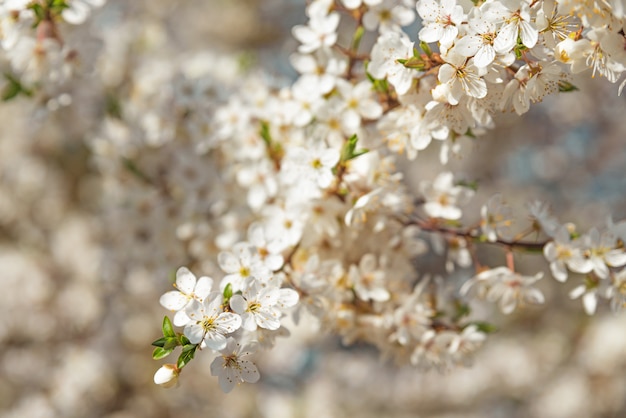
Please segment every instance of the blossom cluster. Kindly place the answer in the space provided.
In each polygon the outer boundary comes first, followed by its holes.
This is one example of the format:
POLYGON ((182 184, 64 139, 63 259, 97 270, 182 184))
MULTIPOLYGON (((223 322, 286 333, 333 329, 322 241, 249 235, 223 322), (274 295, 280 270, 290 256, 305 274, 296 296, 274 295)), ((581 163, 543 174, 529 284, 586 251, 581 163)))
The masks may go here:
MULTIPOLYGON (((20 94, 32 95, 36 89, 50 90, 68 80, 78 63, 78 58, 75 50, 64 42, 59 22, 75 25, 83 23, 89 16, 93 9, 103 6, 107 0, 7 0, 0 3, 0 50, 8 62, 8 68, 4 71, 6 79, 1 83, 8 85, 4 88, 3 101, 20 94)), ((62 98, 61 102, 67 102, 68 98, 62 98)))
POLYGON ((571 297, 583 296, 587 313, 593 313, 598 294, 611 299, 614 310, 623 305, 622 272, 613 270, 626 264, 623 242, 610 227, 601 240, 596 229, 580 237, 569 225, 560 225, 540 203, 530 206, 531 231, 545 234, 545 241, 522 241, 527 234, 513 237, 511 211, 498 194, 483 207, 479 227, 463 227, 464 207, 475 194, 472 185, 445 171, 432 181, 422 180, 418 199, 408 194, 395 163, 397 152, 413 159, 436 139, 441 145, 440 159, 445 165, 451 153, 461 153, 460 139, 474 136, 493 125, 498 113, 508 110, 521 114, 549 94, 573 89, 568 75, 587 69, 616 83, 626 62, 607 39, 624 42, 621 15, 605 3, 602 14, 589 5, 544 1, 489 1, 472 3, 451 1, 340 1, 312 1, 307 8, 309 23, 292 28, 300 45, 290 60, 301 76, 290 86, 277 89, 248 87, 233 95, 214 113, 212 136, 203 139, 203 152, 220 154, 235 171, 223 175, 245 194, 244 210, 228 210, 232 224, 240 227, 216 258, 225 275, 213 297, 194 295, 190 286, 186 292, 190 305, 169 305, 190 344, 203 344, 219 353, 213 371, 226 391, 235 383, 258 379, 253 366, 240 367, 231 342, 224 358, 225 336, 214 336, 201 322, 228 323, 231 329, 214 325, 241 347, 252 341, 272 342, 284 310, 252 320, 250 306, 262 311, 261 292, 275 295, 267 299, 289 310, 297 323, 303 313, 314 315, 323 327, 341 335, 345 343, 364 341, 376 345, 385 357, 423 367, 445 368, 465 362, 485 339, 490 327, 469 318, 470 301, 486 297, 508 315, 521 305, 545 303, 545 297, 536 284, 543 275, 525 276, 515 271, 512 248, 543 249, 556 280, 564 281, 566 269, 586 276, 586 283, 572 291, 571 297), (429 277, 418 260, 430 250, 445 256, 447 273, 474 267, 477 273, 456 287, 442 277, 429 277), (488 268, 476 258, 475 247, 482 241, 507 247, 506 266, 488 268), (343 21, 357 21, 350 48, 339 45, 343 21), (417 42, 402 30, 418 16, 423 20, 417 42), (369 54, 360 52, 360 43, 367 30, 378 34, 369 54), (278 303, 278 294, 292 288, 291 303, 278 303))

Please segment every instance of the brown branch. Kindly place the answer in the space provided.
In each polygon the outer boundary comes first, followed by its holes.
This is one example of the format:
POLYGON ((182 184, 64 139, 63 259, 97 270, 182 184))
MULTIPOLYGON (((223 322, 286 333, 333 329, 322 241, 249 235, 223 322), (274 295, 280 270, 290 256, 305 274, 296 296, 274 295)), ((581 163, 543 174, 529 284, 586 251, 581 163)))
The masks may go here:
POLYGON ((495 241, 490 241, 482 240, 476 230, 477 229, 466 229, 468 230, 457 229, 441 226, 432 222, 426 221, 412 220, 414 221, 404 222, 405 225, 417 225, 422 231, 433 232, 465 238, 473 242, 497 245, 512 249, 521 249, 537 251, 541 251, 548 241, 536 242, 516 240, 510 240, 498 239, 495 241))

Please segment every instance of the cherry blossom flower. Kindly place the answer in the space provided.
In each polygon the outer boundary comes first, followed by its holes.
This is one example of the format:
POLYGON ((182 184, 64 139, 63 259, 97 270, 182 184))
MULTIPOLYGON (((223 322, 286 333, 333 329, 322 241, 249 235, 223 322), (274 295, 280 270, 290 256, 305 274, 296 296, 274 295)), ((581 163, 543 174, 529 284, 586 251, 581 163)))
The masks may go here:
POLYGON ((280 308, 284 308, 294 306, 298 300, 298 295, 293 289, 281 289, 268 285, 262 285, 252 278, 247 281, 244 291, 240 294, 233 295, 230 301, 230 305, 233 311, 241 316, 243 328, 249 331, 255 331, 259 327, 271 330, 277 330, 280 326, 280 318, 282 314, 280 308))
POLYGON ((429 216, 439 218, 454 220, 461 218, 462 212, 459 206, 465 204, 474 194, 473 190, 466 187, 454 185, 454 178, 452 172, 441 172, 433 182, 425 181, 420 182, 420 190, 426 201, 424 205, 424 209, 429 216))
POLYGON ((513 236, 510 229, 513 221, 513 214, 511 208, 503 200, 502 195, 498 193, 490 198, 486 205, 483 205, 481 209, 481 228, 483 233, 490 242, 495 242, 498 238, 509 239, 513 236))
POLYGON ((456 4, 456 0, 443 0, 439 1, 433 0, 420 0, 416 5, 417 11, 422 19, 423 28, 420 30, 419 35, 420 40, 427 43, 438 42, 445 47, 449 47, 454 41, 458 33, 458 26, 463 22, 465 15, 462 6, 456 4))
POLYGON ((269 234, 265 232, 265 227, 260 223, 253 223, 248 229, 248 239, 250 244, 254 245, 259 255, 260 262, 270 270, 273 271, 279 270, 284 264, 284 258, 281 253, 280 247, 275 239, 273 240, 269 238, 269 234))
POLYGON ((501 0, 500 4, 503 6, 496 11, 495 8, 489 9, 489 13, 495 16, 499 15, 503 18, 505 23, 499 30, 494 42, 494 47, 497 52, 502 54, 510 52, 515 46, 519 37, 523 45, 530 49, 534 47, 538 39, 538 31, 531 22, 530 10, 529 5, 526 0, 521 1, 517 0, 501 0))
POLYGON ((332 47, 337 42, 337 35, 336 31, 339 24, 340 18, 339 13, 331 13, 326 16, 315 15, 311 17, 307 25, 298 25, 293 27, 292 32, 295 38, 303 44, 298 47, 299 52, 306 53, 310 53, 322 48, 332 47))
POLYGON ((235 245, 232 252, 223 251, 218 254, 218 262, 221 269, 228 274, 224 277, 220 283, 220 289, 222 290, 230 283, 234 293, 243 289, 245 279, 253 276, 258 280, 267 281, 271 276, 271 271, 260 262, 256 248, 246 242, 242 242, 235 245))
POLYGON ((510 314, 515 310, 519 303, 538 304, 543 304, 545 300, 543 293, 532 286, 543 277, 543 272, 539 272, 534 276, 523 276, 517 273, 513 272, 507 267, 498 267, 493 269, 484 271, 475 276, 471 279, 464 283, 460 291, 461 295, 467 295, 472 288, 476 288, 477 294, 491 302, 497 302, 502 313, 506 314, 510 314))
POLYGON ((468 34, 460 38, 455 44, 455 51, 459 54, 466 57, 474 57, 474 63, 477 67, 482 68, 489 66, 494 60, 496 56, 496 51, 494 46, 494 42, 497 33, 495 22, 483 18, 478 11, 469 21, 468 26, 468 34))
MULTIPOLYGON (((543 251, 546 258, 550 263, 550 268, 553 276, 560 282, 565 282, 568 277, 567 267, 574 271, 580 270, 579 264, 582 257, 581 249, 572 241, 568 227, 565 225, 558 229, 553 241, 548 242, 544 247, 543 251)), ((587 268, 582 267, 583 271, 587 268)))
POLYGON ((582 249, 581 255, 574 261, 570 264, 573 271, 585 274, 593 271, 596 276, 601 279, 607 279, 609 276, 609 267, 621 267, 626 265, 626 251, 622 248, 616 248, 616 237, 607 231, 601 234, 598 229, 592 228, 588 233, 579 238, 582 249))
POLYGON ((302 84, 301 88, 318 92, 322 95, 330 92, 334 87, 337 81, 345 72, 347 68, 347 62, 344 57, 332 50, 324 48, 318 50, 312 54, 301 54, 295 53, 290 56, 290 61, 293 66, 301 75, 297 84, 302 84))
POLYGON ((363 16, 363 25, 367 30, 372 31, 378 29, 380 33, 388 31, 401 31, 401 27, 410 25, 415 19, 415 13, 404 0, 384 0, 370 7, 363 16))
POLYGON ((372 254, 365 254, 361 259, 358 266, 351 265, 348 273, 350 280, 354 285, 354 289, 358 297, 365 301, 373 300, 383 302, 389 299, 390 295, 385 286, 385 272, 381 269, 377 269, 377 262, 376 257, 372 254))
POLYGON ((570 291, 569 294, 570 299, 575 299, 582 298, 583 306, 586 314, 591 316, 596 312, 599 295, 599 289, 597 283, 591 281, 587 281, 587 282, 580 285, 570 291))
POLYGON ((186 309, 186 313, 191 321, 184 327, 184 334, 192 344, 198 344, 202 343, 213 350, 220 350, 226 347, 227 341, 226 335, 230 334, 240 328, 242 320, 239 315, 229 312, 224 312, 222 307, 223 295, 217 291, 211 294, 201 303, 194 299, 186 309))
POLYGON ((211 291, 213 284, 213 280, 205 276, 196 279, 195 275, 189 271, 186 267, 180 267, 176 273, 176 281, 175 286, 178 290, 168 292, 162 295, 160 299, 160 304, 167 309, 172 311, 176 311, 173 322, 175 326, 184 326, 190 321, 185 312, 185 308, 191 304, 194 299, 201 303, 208 296, 211 291))
POLYGON ((243 346, 233 338, 229 338, 225 346, 220 351, 220 355, 211 364, 210 368, 212 376, 217 376, 220 387, 224 393, 229 393, 238 384, 246 382, 251 383, 255 383, 260 379, 260 375, 255 364, 249 360, 244 360, 256 351, 256 344, 252 343, 243 346))
POLYGON ((449 104, 456 105, 464 94, 478 99, 483 98, 487 95, 487 88, 486 83, 481 77, 486 71, 475 66, 472 58, 468 60, 463 56, 457 53, 456 50, 450 50, 444 58, 446 62, 439 68, 438 78, 440 82, 448 84, 450 89, 447 97, 449 104))
POLYGON ((476 325, 472 324, 464 328, 462 332, 453 336, 448 348, 448 352, 454 357, 457 357, 459 361, 466 363, 472 359, 467 355, 476 351, 486 339, 486 334, 480 331, 476 325))
POLYGON ((391 31, 381 34, 372 50, 372 59, 366 70, 376 79, 387 79, 394 87, 399 95, 407 93, 412 84, 415 70, 406 67, 398 60, 407 60, 413 57, 413 47, 414 43, 410 41, 406 35, 391 31))
POLYGON ((561 226, 557 220, 550 212, 548 205, 541 201, 535 200, 527 205, 531 219, 541 230, 549 236, 554 237, 556 233, 561 226))
POLYGON ((289 167, 284 169, 283 173, 287 176, 294 175, 312 182, 320 188, 324 189, 329 187, 333 183, 334 177, 332 170, 338 162, 340 157, 339 153, 336 149, 319 146, 310 148, 298 147, 292 148, 289 155, 287 156, 289 167))

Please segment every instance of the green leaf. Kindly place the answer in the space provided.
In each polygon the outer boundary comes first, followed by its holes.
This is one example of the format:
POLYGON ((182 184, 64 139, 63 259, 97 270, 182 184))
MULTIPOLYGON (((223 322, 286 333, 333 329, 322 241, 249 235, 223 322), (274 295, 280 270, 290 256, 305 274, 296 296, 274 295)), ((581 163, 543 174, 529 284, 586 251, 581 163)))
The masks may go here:
POLYGON ((28 7, 28 8, 32 10, 35 16, 35 20, 32 26, 33 28, 37 27, 40 22, 45 19, 46 12, 42 5, 38 3, 32 2, 31 3, 28 7))
POLYGON ((173 326, 168 316, 165 316, 163 320, 162 328, 163 334, 166 337, 176 337, 176 334, 173 328, 173 326))
POLYGON ((476 136, 471 129, 472 128, 468 128, 464 135, 470 138, 474 139, 478 138, 476 136))
POLYGON ((515 47, 514 48, 514 52, 516 56, 516 59, 522 59, 524 50, 525 51, 529 49, 522 43, 521 37, 518 36, 517 43, 515 47))
POLYGON ((358 140, 357 134, 353 134, 345 143, 341 154, 340 163, 343 163, 366 153, 370 150, 367 149, 361 149, 356 152, 356 147, 358 140))
POLYGON ((569 82, 562 80, 560 80, 558 84, 559 90, 561 92, 570 92, 579 90, 576 86, 569 82))
POLYGON ((458 186, 464 187, 474 190, 472 191, 477 191, 478 189, 478 183, 476 180, 472 181, 468 181, 460 180, 456 182, 457 187, 458 186))
POLYGON ((183 347, 183 350, 178 359, 177 364, 177 368, 181 369, 190 361, 194 358, 195 352, 198 346, 197 344, 188 344, 183 347))
POLYGON ((419 45, 423 52, 429 57, 433 56, 432 55, 432 51, 428 43, 421 41, 419 45))
POLYGON ((227 304, 232 296, 233 294, 232 287, 231 283, 228 283, 224 290, 223 294, 224 300, 224 304, 227 304))
POLYGON ((169 355, 173 350, 173 348, 167 349, 160 347, 156 347, 153 351, 153 352, 152 356, 154 360, 158 360, 163 358, 169 355))
POLYGON ((184 335, 183 334, 179 335, 179 342, 181 346, 185 346, 189 344, 191 344, 190 343, 189 339, 184 335))
POLYGON ((2 101, 8 101, 16 97, 20 94, 23 94, 27 96, 32 96, 32 92, 24 87, 19 80, 19 79, 10 74, 6 73, 4 75, 8 83, 2 93, 2 101))
POLYGON ((126 157, 122 157, 121 159, 124 167, 132 174, 137 178, 149 184, 153 184, 152 180, 142 171, 134 161, 126 157))
POLYGON ((482 321, 475 321, 477 322, 472 322, 466 325, 464 328, 466 328, 471 325, 475 325, 479 331, 489 334, 489 333, 493 333, 497 331, 497 327, 495 325, 482 321))
POLYGON ((111 94, 107 94, 105 97, 105 108, 107 115, 108 115, 116 119, 122 119, 122 109, 121 102, 115 95, 111 94))
POLYGON ((362 25, 358 26, 353 36, 352 45, 352 50, 356 51, 358 48, 361 40, 365 32, 365 28, 362 25))
POLYGON ((411 58, 407 60, 403 63, 406 68, 414 69, 422 71, 422 70, 426 69, 424 60, 420 57, 411 57, 411 58))
POLYGON ((180 345, 179 339, 176 337, 166 337, 166 342, 164 346, 162 347, 165 349, 173 349, 179 345, 180 345))
POLYGON ((459 301, 456 301, 455 304, 456 311, 455 316, 455 321, 457 321, 464 317, 469 315, 471 312, 471 310, 468 304, 463 303, 459 301))
POLYGON ((272 143, 272 140, 269 129, 269 125, 266 121, 261 121, 261 124, 260 135, 268 147, 270 147, 272 143))
POLYGON ((237 63, 240 71, 245 73, 249 71, 254 68, 257 63, 256 55, 251 51, 245 51, 237 56, 237 63))
POLYGON ((52 14, 55 15, 60 15, 62 11, 68 8, 69 6, 66 2, 65 0, 53 0, 50 5, 49 8, 52 14))
POLYGON ((167 337, 162 337, 158 339, 151 343, 151 345, 158 347, 164 347, 167 342, 167 337))

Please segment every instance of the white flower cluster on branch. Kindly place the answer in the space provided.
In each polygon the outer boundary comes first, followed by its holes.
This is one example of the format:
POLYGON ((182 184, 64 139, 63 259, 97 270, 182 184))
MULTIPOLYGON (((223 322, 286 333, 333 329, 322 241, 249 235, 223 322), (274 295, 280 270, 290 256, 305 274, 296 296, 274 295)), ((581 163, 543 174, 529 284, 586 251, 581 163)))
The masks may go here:
MULTIPOLYGON (((409 195, 395 166, 395 153, 405 153, 410 160, 436 140, 441 146, 441 162, 446 164, 450 152, 461 153, 461 140, 493 126, 499 112, 512 110, 521 115, 547 95, 573 89, 568 74, 585 70, 617 82, 626 62, 619 51, 625 42, 620 4, 586 2, 421 0, 339 1, 312 1, 307 8, 309 23, 294 27, 293 34, 301 44, 291 61, 302 76, 290 87, 262 92, 253 100, 248 92, 232 98, 226 106, 236 117, 216 121, 218 132, 225 132, 213 145, 244 173, 253 170, 257 175, 237 175, 235 181, 246 191, 249 214, 238 216, 237 225, 251 225, 247 239, 217 257, 225 274, 208 308, 188 289, 185 297, 198 300, 169 309, 184 309, 189 320, 183 332, 189 343, 222 351, 222 345, 263 341, 269 347, 281 328, 280 318, 292 314, 297 322, 305 310, 348 343, 361 340, 376 345, 385 356, 421 367, 445 368, 465 362, 484 340, 491 326, 469 320, 469 301, 482 298, 496 303, 505 315, 526 305, 544 304, 546 298, 536 285, 544 273, 526 276, 515 271, 514 250, 543 251, 556 280, 565 281, 569 271, 585 277, 585 283, 571 290, 571 298, 582 296, 587 313, 594 313, 598 296, 609 298, 614 311, 624 307, 625 238, 621 226, 609 225, 602 236, 596 229, 580 236, 571 225, 562 225, 539 203, 529 206, 531 221, 526 231, 514 236, 514 216, 501 195, 494 196, 482 209, 478 226, 464 226, 464 208, 474 195, 473 184, 457 180, 452 172, 444 171, 433 180, 421 180, 419 199, 409 195), (450 286, 443 277, 428 278, 417 259, 428 250, 428 240, 435 252, 446 255, 445 269, 448 273, 474 266, 476 274, 467 278, 462 286, 450 286), (475 248, 485 242, 503 247, 506 266, 487 267, 480 262, 475 248), (338 31, 344 23, 357 26, 349 45, 342 45, 338 31), (359 46, 366 30, 379 33, 369 53, 359 46), (415 39, 401 29, 420 17, 422 28, 415 39), (523 241, 531 233, 543 234, 543 241, 523 241), (256 137, 255 148, 250 148, 250 137, 256 137)), ((256 381, 258 374, 252 363, 242 366, 235 360, 216 361, 211 373, 219 375, 222 388, 230 390, 234 382, 256 381)))
MULTIPOLYGON (((52 90, 70 78, 78 62, 76 51, 65 43, 62 36, 64 22, 75 25, 85 22, 93 9, 103 6, 107 0, 7 0, 0 3, 0 49, 8 61, 8 68, 4 71, 7 85, 4 90, 2 100, 8 100, 19 94, 32 95, 39 89, 52 90)), ((61 103, 68 100, 62 98, 61 103)))
MULTIPOLYGON (((579 234, 574 225, 559 223, 540 202, 529 205, 530 222, 520 229, 503 195, 494 195, 477 214, 465 213, 477 185, 444 168, 451 156, 464 153, 464 142, 495 126, 502 112, 523 113, 550 94, 575 90, 569 75, 585 71, 617 83, 626 69, 624 1, 510 0, 312 0, 306 7, 308 22, 291 30, 299 45, 290 60, 300 76, 292 84, 276 87, 261 73, 252 71, 232 82, 233 62, 211 55, 209 70, 192 59, 181 63, 146 61, 130 72, 128 85, 116 85, 115 71, 104 64, 107 88, 131 91, 122 106, 111 99, 107 117, 87 141, 96 167, 107 179, 103 192, 111 206, 112 245, 130 249, 113 262, 124 265, 124 256, 164 273, 185 262, 175 273, 175 287, 159 300, 174 318, 165 317, 153 357, 159 360, 179 350, 177 363, 163 365, 154 376, 155 384, 174 387, 181 372, 201 350, 215 357, 210 369, 226 393, 242 382, 256 383, 261 376, 251 357, 259 348, 270 349, 277 338, 288 335, 283 320, 290 316, 297 325, 306 315, 315 318, 323 329, 339 335, 345 343, 360 341, 375 345, 386 358, 420 367, 444 369, 469 362, 493 326, 472 316, 470 308, 481 298, 496 304, 504 315, 547 300, 538 285, 543 273, 523 274, 515 269, 516 251, 543 253, 554 279, 563 283, 572 275, 582 283, 570 291, 571 298, 582 298, 586 313, 595 313, 599 298, 607 299, 615 312, 626 307, 626 225, 622 222, 579 234), (409 190, 396 163, 401 156, 411 160, 437 143, 442 170, 433 179, 420 179, 418 194, 409 190), (484 265, 478 246, 499 246, 504 256, 500 265, 484 265), (405 29, 417 19, 421 29, 405 29), (198 278, 189 269, 212 275, 198 278), (374 41, 366 46, 367 31, 374 41)), ((72 53, 60 38, 60 21, 77 25, 105 1, 87 0, 10 1, 0 4, 0 32, 3 53, 10 65, 13 94, 67 80, 72 53)), ((106 38, 103 63, 121 52, 106 38)))

